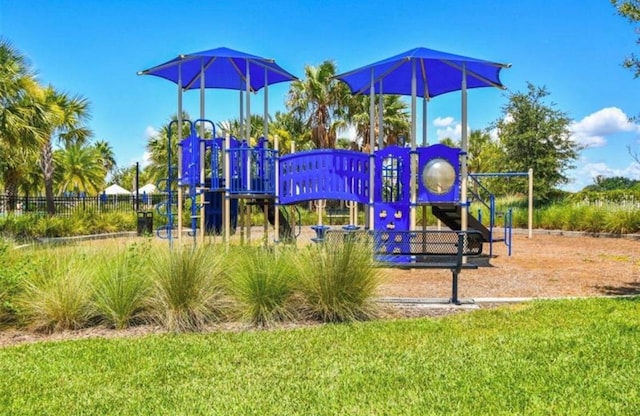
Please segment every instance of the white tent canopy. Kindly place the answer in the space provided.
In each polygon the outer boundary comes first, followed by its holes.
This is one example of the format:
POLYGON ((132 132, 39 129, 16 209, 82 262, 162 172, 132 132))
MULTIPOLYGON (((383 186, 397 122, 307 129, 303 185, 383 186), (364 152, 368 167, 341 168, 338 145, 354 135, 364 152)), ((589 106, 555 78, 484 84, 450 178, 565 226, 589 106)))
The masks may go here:
POLYGON ((153 184, 151 183, 149 183, 143 186, 138 189, 139 194, 143 194, 144 193, 149 194, 153 194, 157 192, 159 192, 158 191, 157 187, 153 184))
POLYGON ((131 192, 116 184, 114 184, 107 187, 103 192, 107 195, 131 195, 131 192))

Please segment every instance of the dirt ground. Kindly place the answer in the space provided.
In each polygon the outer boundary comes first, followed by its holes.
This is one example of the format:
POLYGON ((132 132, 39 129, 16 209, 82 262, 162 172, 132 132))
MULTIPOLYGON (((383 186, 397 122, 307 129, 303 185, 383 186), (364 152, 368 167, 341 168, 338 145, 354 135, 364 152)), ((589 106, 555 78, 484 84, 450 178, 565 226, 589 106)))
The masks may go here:
MULTIPOLYGON (((470 259, 482 265, 476 270, 463 270, 460 275, 458 293, 460 299, 532 297, 539 298, 550 297, 619 295, 640 294, 640 240, 632 238, 614 238, 536 233, 530 238, 523 234, 514 234, 512 253, 510 257, 504 243, 494 243, 494 258, 470 259)), ((451 294, 451 273, 446 270, 385 270, 386 281, 381 289, 381 296, 421 298, 449 298, 451 294)), ((486 244, 484 252, 489 252, 486 244)))
MULTIPOLYGON (((458 306, 438 304, 427 305, 403 304, 389 304, 385 306, 386 315, 392 317, 435 317, 499 305, 499 299, 518 298, 539 298, 629 295, 640 295, 640 235, 633 238, 611 238, 552 233, 535 233, 531 239, 523 234, 514 234, 512 255, 508 256, 507 248, 502 242, 494 245, 494 256, 490 258, 469 259, 482 265, 476 270, 462 270, 459 280, 458 297, 463 301, 475 301, 473 305, 458 306)), ((383 273, 385 279, 378 295, 383 298, 437 299, 444 302, 451 297, 451 272, 447 270, 407 270, 385 269, 383 273)), ((32 342, 100 337, 130 337, 153 333, 163 332, 159 327, 143 326, 121 331, 97 328, 47 335, 14 330, 0 331, 0 347, 32 342)), ((230 324, 220 327, 212 327, 211 330, 247 330, 246 326, 238 324, 230 324)), ((306 325, 310 323, 302 323, 291 326, 306 325)), ((485 253, 490 249, 485 245, 485 253)))

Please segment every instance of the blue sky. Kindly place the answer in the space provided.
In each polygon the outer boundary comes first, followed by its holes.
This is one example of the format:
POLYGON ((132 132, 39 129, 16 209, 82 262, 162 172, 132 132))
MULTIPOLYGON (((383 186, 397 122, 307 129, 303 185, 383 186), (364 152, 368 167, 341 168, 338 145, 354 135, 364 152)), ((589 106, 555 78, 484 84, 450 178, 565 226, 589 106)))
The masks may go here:
MULTIPOLYGON (((514 65, 502 72, 501 79, 510 91, 526 91, 527 81, 550 91, 549 101, 570 116, 575 139, 587 146, 571 175, 573 181, 566 188, 573 191, 591 183, 594 175, 640 177, 640 169, 627 154, 626 145, 640 151, 640 124, 627 122, 627 116, 640 114, 640 80, 619 65, 630 52, 640 53, 633 27, 617 15, 607 0, 554 0, 360 1, 330 0, 318 1, 182 1, 0 0, 0 35, 9 40, 30 59, 41 80, 69 93, 81 94, 90 100, 92 113, 90 124, 97 138, 112 143, 120 166, 143 160, 147 137, 177 111, 176 85, 158 78, 139 76, 135 73, 183 54, 224 46, 275 60, 282 67, 301 77, 306 64, 316 65, 327 59, 335 60, 341 73, 419 46, 514 65)), ((430 143, 439 137, 458 137, 460 129, 460 93, 452 93, 435 98, 429 103, 428 134, 430 143)), ((469 91, 469 129, 484 129, 501 116, 501 107, 507 103, 505 92, 488 88, 469 91)), ((207 92, 207 118, 217 121, 238 117, 238 92, 214 90, 207 92)), ((283 110, 288 85, 282 84, 269 88, 270 111, 283 110)), ((199 112, 197 91, 185 94, 185 107, 193 116, 199 112)), ((252 109, 261 109, 262 95, 259 91, 252 109)))

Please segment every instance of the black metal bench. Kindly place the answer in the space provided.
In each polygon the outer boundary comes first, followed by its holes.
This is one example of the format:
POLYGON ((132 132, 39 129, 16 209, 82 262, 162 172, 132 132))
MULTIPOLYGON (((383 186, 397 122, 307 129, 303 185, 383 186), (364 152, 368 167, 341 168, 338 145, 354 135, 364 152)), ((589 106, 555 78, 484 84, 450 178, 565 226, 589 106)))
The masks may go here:
POLYGON ((398 231, 394 230, 369 232, 365 231, 339 231, 329 230, 326 235, 328 244, 335 244, 347 240, 354 240, 364 242, 372 245, 375 259, 379 267, 407 269, 449 269, 452 273, 452 294, 450 302, 456 304, 460 304, 458 297, 458 276, 462 269, 477 269, 479 265, 466 262, 464 257, 475 257, 481 255, 483 247, 481 234, 474 230, 465 231, 439 230, 398 231))

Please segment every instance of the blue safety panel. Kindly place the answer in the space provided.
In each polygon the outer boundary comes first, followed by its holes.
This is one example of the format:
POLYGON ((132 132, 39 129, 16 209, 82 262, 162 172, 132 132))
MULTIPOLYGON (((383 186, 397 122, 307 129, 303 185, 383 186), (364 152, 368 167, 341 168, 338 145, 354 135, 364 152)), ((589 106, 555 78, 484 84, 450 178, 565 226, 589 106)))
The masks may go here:
POLYGON ((195 133, 182 140, 179 144, 182 157, 182 167, 179 185, 182 186, 201 186, 200 179, 200 140, 195 133))
POLYGON ((349 200, 365 204, 369 202, 369 168, 370 162, 368 154, 354 151, 329 149, 323 149, 296 153, 284 156, 280 158, 279 186, 279 196, 281 204, 288 204, 311 200, 324 199, 349 200))
POLYGON ((391 202, 387 203, 383 202, 374 202, 374 229, 377 231, 408 231, 410 224, 410 205, 407 203, 397 203, 391 202))
POLYGON ((375 153, 376 159, 375 190, 375 201, 386 202, 401 202, 409 205, 410 199, 410 149, 397 146, 389 146, 375 153))
POLYGON ((246 142, 242 142, 238 148, 229 149, 231 177, 229 189, 230 194, 248 194, 271 195, 275 195, 275 164, 277 153, 275 150, 267 148, 267 142, 262 139, 257 147, 250 147, 246 142))
MULTIPOLYGON (((217 234, 221 234, 223 227, 223 222, 222 207, 224 199, 224 193, 220 192, 205 192, 205 230, 209 233, 213 232, 217 234)), ((235 229, 237 225, 238 211, 238 199, 230 199, 230 221, 232 229, 235 229)))

